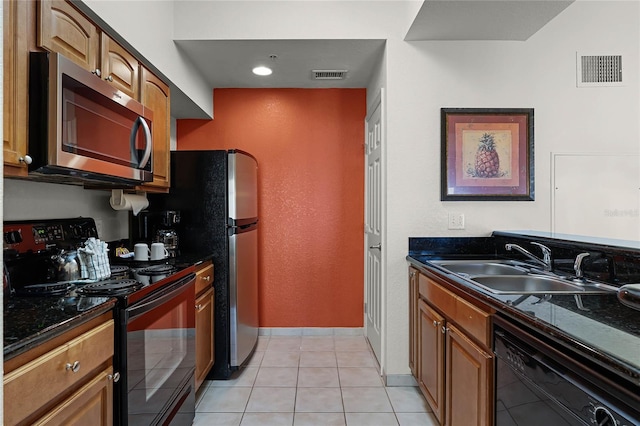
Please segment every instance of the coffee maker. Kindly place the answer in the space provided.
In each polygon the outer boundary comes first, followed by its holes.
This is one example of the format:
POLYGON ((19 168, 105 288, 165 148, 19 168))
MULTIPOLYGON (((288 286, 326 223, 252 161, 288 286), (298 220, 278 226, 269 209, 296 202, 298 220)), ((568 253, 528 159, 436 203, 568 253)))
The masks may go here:
POLYGON ((170 257, 175 257, 179 255, 179 240, 177 227, 180 223, 180 211, 174 210, 163 210, 159 211, 143 211, 139 213, 137 217, 134 217, 134 226, 132 226, 132 242, 144 242, 148 243, 159 242, 163 243, 170 257))

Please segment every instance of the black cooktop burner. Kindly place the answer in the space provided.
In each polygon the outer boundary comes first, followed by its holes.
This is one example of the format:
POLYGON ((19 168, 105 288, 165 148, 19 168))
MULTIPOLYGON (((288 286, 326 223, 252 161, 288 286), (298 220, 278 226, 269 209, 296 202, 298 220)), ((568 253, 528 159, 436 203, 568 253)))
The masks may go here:
POLYGON ((114 295, 127 294, 142 287, 142 284, 133 279, 121 279, 119 280, 110 280, 87 284, 77 289, 77 292, 84 295, 114 295))
POLYGON ((128 278, 130 270, 130 268, 126 266, 118 265, 111 265, 110 268, 110 274, 112 279, 128 278))
POLYGON ((137 270, 136 273, 140 275, 154 276, 157 275, 164 275, 172 273, 175 271, 175 267, 171 265, 167 264, 158 265, 145 268, 137 270))
POLYGON ((60 296, 65 294, 70 287, 68 282, 64 282, 62 283, 48 283, 28 285, 21 288, 16 288, 16 294, 23 296, 60 296))

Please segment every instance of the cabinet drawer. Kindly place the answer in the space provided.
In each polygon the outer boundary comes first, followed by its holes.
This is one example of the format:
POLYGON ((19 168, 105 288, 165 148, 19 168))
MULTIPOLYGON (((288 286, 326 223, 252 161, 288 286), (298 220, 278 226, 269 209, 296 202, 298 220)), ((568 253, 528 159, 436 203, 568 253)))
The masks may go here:
POLYGON ((456 296, 452 293, 430 279, 419 273, 419 292, 420 296, 426 299, 431 305, 436 307, 443 314, 449 318, 454 318, 456 311, 456 296))
POLYGON ((196 272, 196 277, 195 290, 197 296, 199 294, 211 286, 213 282, 213 264, 209 263, 208 266, 204 266, 196 272))
POLYGON ((487 347, 490 347, 490 314, 486 313, 460 297, 457 297, 456 304, 456 315, 452 318, 466 333, 474 338, 487 347))
POLYGON ((14 424, 19 422, 40 409, 52 401, 67 393, 82 382, 87 376, 113 357, 114 349, 114 323, 112 319, 97 327, 65 343, 4 376, 4 391, 5 407, 10 408, 3 413, 6 424, 14 424), (75 364, 76 372, 72 371, 75 364))

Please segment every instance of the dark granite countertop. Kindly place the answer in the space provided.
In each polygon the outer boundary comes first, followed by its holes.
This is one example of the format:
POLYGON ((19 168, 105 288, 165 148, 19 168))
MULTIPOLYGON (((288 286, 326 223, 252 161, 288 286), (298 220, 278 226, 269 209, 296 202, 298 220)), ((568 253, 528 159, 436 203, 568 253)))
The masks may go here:
POLYGON ((4 302, 3 317, 4 361, 25 352, 34 347, 114 308, 117 299, 106 297, 64 297, 12 297, 4 302))
MULTIPOLYGON (((4 302, 3 316, 4 326, 3 332, 4 344, 4 359, 7 360, 36 346, 115 307, 116 299, 107 297, 87 297, 83 296, 67 297, 17 297, 13 296, 4 302)), ((166 260, 171 264, 187 266, 195 266, 212 259, 213 254, 207 253, 182 253, 179 257, 166 260)), ((119 264, 130 264, 134 262, 119 262, 119 264)))
MULTIPOLYGON (((444 278, 458 289, 494 308, 497 312, 545 335, 569 349, 578 353, 635 385, 640 387, 640 312, 627 307, 619 303, 615 295, 581 295, 582 302, 587 311, 579 308, 573 296, 553 295, 550 300, 540 303, 540 299, 534 296, 520 299, 522 295, 499 295, 491 293, 454 274, 448 273, 429 262, 433 260, 448 258, 444 253, 434 253, 422 254, 411 251, 407 259, 415 267, 444 278)), ((458 252, 453 258, 460 259, 491 259, 500 257, 487 251, 483 254, 458 252)))

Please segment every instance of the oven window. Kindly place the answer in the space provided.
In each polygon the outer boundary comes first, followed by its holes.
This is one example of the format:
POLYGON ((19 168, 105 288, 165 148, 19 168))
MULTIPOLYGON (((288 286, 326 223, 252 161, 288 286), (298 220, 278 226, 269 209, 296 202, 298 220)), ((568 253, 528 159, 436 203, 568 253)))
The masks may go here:
POLYGON ((180 391, 193 380, 195 361, 195 318, 194 309, 195 301, 193 285, 189 289, 160 305, 152 308, 136 317, 127 324, 127 375, 129 424, 153 424, 155 419, 164 415, 180 391))

